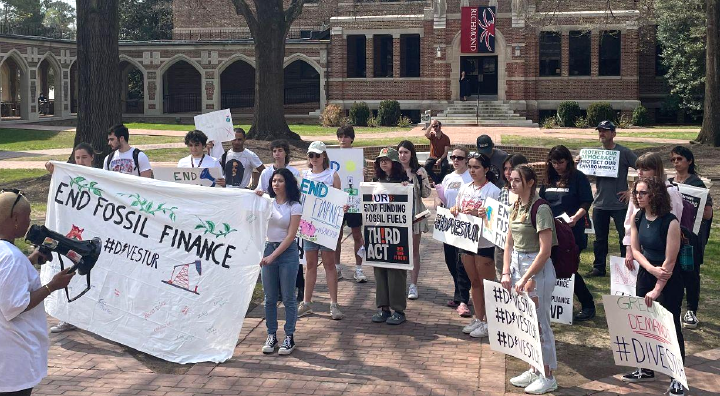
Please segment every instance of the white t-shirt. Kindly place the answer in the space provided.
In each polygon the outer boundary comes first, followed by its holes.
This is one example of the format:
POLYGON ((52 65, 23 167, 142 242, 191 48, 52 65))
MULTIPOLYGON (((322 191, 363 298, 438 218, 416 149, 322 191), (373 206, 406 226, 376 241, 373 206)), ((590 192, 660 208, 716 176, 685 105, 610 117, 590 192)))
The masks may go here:
POLYGON ((240 152, 236 152, 231 149, 227 151, 224 173, 226 181, 226 187, 233 188, 247 188, 252 176, 253 170, 264 164, 255 153, 248 149, 245 149, 240 152))
POLYGON ((46 316, 42 302, 32 309, 25 312, 30 302, 30 293, 42 287, 38 272, 23 253, 15 245, 3 240, 0 243, 0 374, 0 392, 12 392, 35 387, 47 374, 47 359, 49 344, 46 316))
POLYGON ((103 169, 109 169, 109 170, 126 174, 137 175, 148 170, 151 170, 151 166, 148 157, 144 152, 140 152, 138 156, 138 161, 139 169, 135 167, 135 162, 133 156, 134 148, 130 147, 130 149, 125 152, 116 151, 105 157, 103 164, 103 169), (108 162, 112 154, 112 159, 108 167, 108 162))
POLYGON ((442 182, 442 185, 447 204, 446 207, 449 208, 455 206, 456 200, 459 190, 463 185, 473 181, 467 169, 464 173, 460 174, 453 172, 445 176, 442 182))
POLYGON ((282 204, 278 204, 274 198, 273 200, 272 213, 268 223, 267 238, 269 242, 282 242, 287 237, 289 225, 291 220, 291 216, 296 215, 302 215, 303 207, 299 202, 286 202, 282 204))
POLYGON ((334 178, 335 170, 330 168, 326 168, 323 172, 317 173, 313 173, 311 169, 307 169, 302 172, 302 178, 326 184, 329 187, 333 187, 334 178))
MULTIPOLYGON (((270 179, 276 169, 273 164, 266 167, 261 173, 260 177, 260 181, 256 189, 267 193, 269 191, 270 183, 270 179)), ((294 167, 289 165, 285 167, 295 176, 295 177, 299 185, 301 180, 300 177, 300 172, 294 167)))
MULTIPOLYGON (((484 206, 484 203, 487 198, 492 198, 496 200, 499 199, 500 189, 492 183, 488 181, 482 188, 476 188, 472 182, 463 185, 460 189, 457 196, 456 205, 461 212, 468 209, 478 209, 484 206)), ((478 248, 488 248, 496 246, 491 242, 480 236, 478 248)))
POLYGON ((187 155, 189 156, 183 158, 178 161, 177 168, 192 168, 196 167, 201 168, 217 168, 222 170, 222 167, 217 159, 209 155, 205 155, 200 158, 193 158, 192 155, 187 155))

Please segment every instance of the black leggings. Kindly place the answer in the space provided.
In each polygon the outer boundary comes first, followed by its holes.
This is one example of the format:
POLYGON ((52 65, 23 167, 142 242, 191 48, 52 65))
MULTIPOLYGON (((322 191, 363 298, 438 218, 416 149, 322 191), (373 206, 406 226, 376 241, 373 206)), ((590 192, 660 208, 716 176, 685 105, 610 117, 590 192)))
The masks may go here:
MULTIPOLYGON (((676 330, 676 333, 683 362, 685 361, 685 346, 680 319, 682 302, 684 294, 683 283, 681 277, 680 270, 676 268, 663 289, 657 302, 672 314, 676 330)), ((640 267, 637 278, 636 289, 636 295, 643 298, 646 294, 654 289, 657 279, 642 267, 640 267)))
POLYGON ((34 388, 29 388, 27 389, 18 391, 10 392, 0 392, 0 396, 30 396, 33 389, 34 388))
POLYGON ((457 303, 463 303, 468 304, 469 300, 469 294, 471 283, 464 267, 459 257, 459 249, 454 246, 447 244, 443 244, 445 261, 454 282, 454 293, 453 300, 457 303))

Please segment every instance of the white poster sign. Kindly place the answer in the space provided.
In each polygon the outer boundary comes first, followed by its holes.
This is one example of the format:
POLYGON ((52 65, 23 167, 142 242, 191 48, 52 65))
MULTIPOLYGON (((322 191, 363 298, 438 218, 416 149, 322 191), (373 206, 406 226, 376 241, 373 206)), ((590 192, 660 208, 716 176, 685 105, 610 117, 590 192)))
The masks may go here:
POLYGON ((510 206, 503 204, 492 198, 487 198, 485 201, 485 207, 487 216, 482 229, 482 236, 487 240, 494 243, 497 246, 504 249, 507 235, 509 230, 509 219, 511 211, 510 206))
POLYGON ((572 325, 573 321, 573 310, 574 288, 575 276, 574 274, 569 278, 558 278, 551 297, 551 322, 572 325))
POLYGON ((404 186, 399 183, 374 183, 361 183, 360 190, 362 198, 363 230, 365 252, 364 263, 371 266, 409 270, 413 268, 411 258, 413 254, 412 233, 412 221, 413 189, 412 185, 404 186))
POLYGON ((587 175, 591 175, 605 177, 617 178, 619 169, 620 151, 615 150, 593 149, 581 149, 580 154, 581 159, 577 166, 578 169, 587 175))
POLYGON ((610 342, 615 364, 621 366, 637 367, 654 370, 671 376, 688 388, 687 380, 681 355, 672 314, 657 302, 653 302, 652 306, 648 307, 643 297, 602 295, 610 336, 610 342))
POLYGON ((706 205, 709 190, 705 188, 696 187, 684 184, 676 184, 679 190, 682 195, 684 200, 690 202, 694 208, 694 218, 693 233, 698 234, 702 220, 704 209, 706 205))
POLYGON ((301 183, 300 189, 304 199, 303 206, 303 212, 298 230, 299 236, 303 239, 332 249, 336 248, 342 225, 344 214, 344 207, 347 203, 348 197, 347 193, 329 186, 324 183, 303 179, 301 183))
POLYGON ((339 175, 341 182, 341 189, 348 194, 348 203, 349 207, 347 213, 361 213, 361 198, 359 194, 359 184, 364 181, 364 156, 362 148, 351 148, 347 149, 327 149, 326 151, 330 161, 330 168, 334 169, 339 175))
POLYGON ((216 180, 223 178, 221 168, 188 168, 166 167, 153 167, 153 172, 155 180, 161 180, 184 184, 198 185, 210 187, 216 187, 216 180))
POLYGON ((224 151, 222 145, 223 142, 234 140, 234 129, 230 109, 225 109, 198 115, 194 117, 195 128, 205 133, 208 137, 208 141, 213 141, 214 145, 210 155, 218 159, 221 157, 224 151))
POLYGON ((434 223, 433 238, 441 242, 469 251, 477 251, 483 221, 478 217, 460 213, 456 217, 451 214, 450 210, 442 207, 437 207, 437 215, 434 223))
POLYGON ((639 263, 634 260, 634 270, 630 270, 626 267, 624 258, 615 256, 610 256, 610 270, 611 292, 612 295, 617 295, 636 296, 636 284, 639 267, 639 263))
MULTIPOLYGON (((48 196, 46 226, 50 229, 80 239, 101 238, 103 246, 100 257, 91 273, 91 290, 70 304, 62 290, 45 299, 46 312, 52 316, 108 339, 175 363, 222 362, 232 357, 259 273, 259 262, 263 254, 271 202, 249 191, 234 189, 205 189, 58 162, 52 162, 55 166, 48 196)), ((42 266, 41 277, 47 283, 59 269, 59 260, 42 266)), ((72 297, 86 288, 85 277, 75 276, 69 287, 72 297)))
POLYGON ((484 289, 485 303, 489 333, 489 342, 492 350, 513 356, 526 362, 541 372, 544 371, 539 328, 535 305, 531 298, 525 293, 519 295, 514 290, 508 291, 499 283, 492 281, 484 280, 484 289))

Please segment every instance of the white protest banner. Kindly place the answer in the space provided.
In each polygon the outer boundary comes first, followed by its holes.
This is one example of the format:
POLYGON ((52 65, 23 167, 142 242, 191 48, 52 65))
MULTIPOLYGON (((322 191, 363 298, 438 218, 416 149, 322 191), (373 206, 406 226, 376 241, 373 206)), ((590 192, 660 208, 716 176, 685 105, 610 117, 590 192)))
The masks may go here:
POLYGON ((569 278, 558 278, 551 297, 551 322, 572 325, 573 321, 573 308, 574 288, 575 276, 574 274, 569 278))
POLYGON ((638 367, 658 371, 673 377, 689 390, 672 314, 657 302, 653 302, 651 307, 647 306, 643 297, 602 295, 610 336, 610 342, 615 364, 621 366, 638 367))
POLYGON ((492 198, 487 198, 485 201, 485 205, 487 217, 483 223, 482 236, 487 240, 494 243, 497 246, 504 249, 507 235, 509 230, 509 219, 511 210, 510 206, 503 204, 492 198))
POLYGON ((539 328, 535 305, 531 298, 525 293, 518 295, 514 290, 508 291, 499 283, 492 281, 484 280, 484 292, 489 334, 489 342, 492 350, 513 356, 526 362, 541 372, 544 371, 539 328))
POLYGON ((230 109, 226 109, 198 115, 194 117, 195 128, 203 132, 207 135, 209 141, 213 141, 214 145, 210 155, 218 159, 222 156, 223 152, 222 142, 230 141, 234 139, 234 131, 230 109))
MULTIPOLYGON (((50 229, 85 241, 99 236, 103 243, 102 252, 91 274, 92 289, 70 304, 62 291, 54 293, 44 301, 47 314, 113 341, 166 360, 178 363, 221 362, 231 358, 258 277, 270 213, 270 201, 249 191, 234 189, 209 189, 139 177, 53 161, 54 169, 48 198, 46 226, 50 229)), ((42 267, 41 276, 45 284, 61 268, 56 257, 52 262, 42 267)), ((76 276, 69 286, 71 297, 85 289, 85 277, 76 276)))
POLYGON ((610 270, 611 292, 612 295, 617 295, 636 296, 636 284, 639 267, 639 263, 634 260, 634 270, 630 270, 626 267, 624 258, 615 256, 610 256, 610 270))
POLYGON ((330 164, 330 168, 337 172, 341 181, 341 190, 348 193, 348 203, 349 207, 347 213, 361 213, 361 198, 359 194, 359 184, 364 181, 364 156, 362 148, 334 149, 326 149, 330 164))
POLYGON ((347 193, 328 186, 324 183, 303 179, 300 188, 303 198, 303 211, 298 232, 299 236, 303 239, 335 250, 342 225, 344 214, 344 207, 347 203, 348 197, 347 193))
POLYGON ((433 238, 441 242, 469 251, 477 251, 482 227, 482 219, 474 216, 459 213, 456 217, 451 214, 450 210, 442 207, 437 207, 437 213, 433 230, 433 238))
POLYGON ((210 187, 216 187, 216 180, 222 178, 222 172, 220 168, 188 168, 166 167, 153 167, 153 172, 155 180, 160 180, 174 182, 184 184, 198 185, 210 187))
POLYGON ((693 233, 698 234, 707 200, 709 190, 705 188, 696 187, 684 184, 676 184, 684 200, 690 202, 694 208, 694 220, 693 233))
POLYGON ((399 183, 374 183, 361 183, 360 190, 362 198, 363 230, 365 253, 364 264, 379 267, 412 270, 413 265, 410 260, 413 254, 412 237, 412 221, 413 189, 412 185, 404 186, 399 183))
POLYGON ((577 166, 578 169, 587 175, 591 175, 605 177, 617 178, 619 167, 620 151, 615 150, 593 149, 581 149, 580 154, 581 159, 577 166))

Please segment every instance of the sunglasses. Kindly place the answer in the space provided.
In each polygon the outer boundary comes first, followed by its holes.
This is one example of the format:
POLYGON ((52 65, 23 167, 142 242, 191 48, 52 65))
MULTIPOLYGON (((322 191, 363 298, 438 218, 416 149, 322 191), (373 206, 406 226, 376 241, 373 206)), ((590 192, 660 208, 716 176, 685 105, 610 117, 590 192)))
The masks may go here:
POLYGON ((20 200, 20 198, 24 196, 22 192, 20 190, 16 189, 6 189, 8 190, 4 190, 0 191, 0 193, 3 193, 8 192, 16 194, 17 196, 11 208, 10 216, 12 216, 15 207, 20 200))
POLYGON ((462 161, 466 159, 466 157, 462 156, 455 156, 454 155, 450 156, 451 161, 452 160, 455 160, 462 161))
POLYGON ((672 162, 680 162, 686 158, 679 156, 677 157, 671 157, 670 160, 672 162))
POLYGON ((322 156, 322 154, 314 153, 310 152, 312 153, 307 153, 308 158, 312 159, 315 158, 321 158, 322 156))
POLYGON ((641 197, 645 197, 649 195, 649 191, 635 190, 633 191, 633 195, 641 197))

